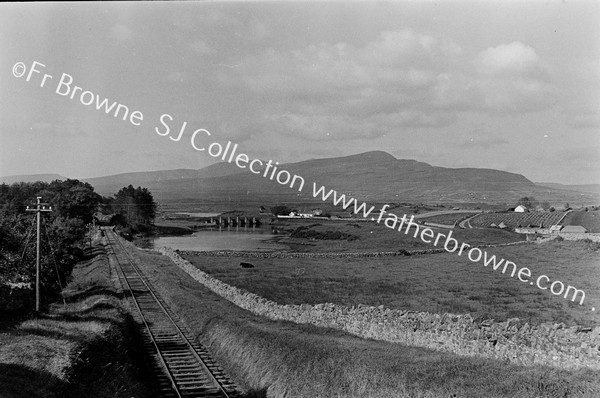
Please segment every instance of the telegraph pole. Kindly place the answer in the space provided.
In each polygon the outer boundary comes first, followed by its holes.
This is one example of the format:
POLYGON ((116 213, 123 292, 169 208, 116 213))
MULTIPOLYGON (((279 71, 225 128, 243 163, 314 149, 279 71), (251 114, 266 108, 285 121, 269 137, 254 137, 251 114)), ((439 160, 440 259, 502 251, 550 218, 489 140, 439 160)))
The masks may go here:
POLYGON ((37 238, 36 261, 36 312, 40 312, 40 228, 41 212, 51 212, 53 208, 49 207, 47 208, 48 203, 41 203, 42 197, 38 196, 36 206, 35 208, 31 208, 27 205, 26 211, 32 212, 36 212, 37 220, 37 238))

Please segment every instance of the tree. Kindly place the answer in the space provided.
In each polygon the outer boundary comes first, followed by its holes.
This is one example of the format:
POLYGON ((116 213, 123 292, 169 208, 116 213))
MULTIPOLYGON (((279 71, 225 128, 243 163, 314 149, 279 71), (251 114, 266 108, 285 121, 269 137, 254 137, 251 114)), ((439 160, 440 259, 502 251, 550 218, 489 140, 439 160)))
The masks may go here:
POLYGON ((56 180, 49 184, 48 190, 55 193, 53 198, 43 199, 46 201, 54 204, 54 210, 61 216, 67 218, 76 218, 80 219, 85 223, 89 223, 92 221, 94 212, 101 201, 101 196, 94 192, 94 188, 88 183, 84 183, 77 180, 69 179, 65 181, 56 180))
POLYGON ((35 278, 35 260, 36 254, 34 217, 25 211, 26 206, 35 203, 36 196, 41 196, 44 202, 52 206, 54 211, 42 215, 40 262, 43 301, 57 296, 71 272, 74 265, 82 256, 81 246, 85 237, 87 223, 92 220, 93 214, 101 198, 89 184, 74 180, 56 180, 50 183, 38 182, 32 183, 0 184, 0 282, 33 282, 35 278))
POLYGON ((127 225, 134 227, 153 224, 156 212, 156 204, 150 191, 146 188, 139 187, 134 189, 132 184, 119 190, 111 202, 111 206, 114 212, 120 214, 124 219, 127 225))
POLYGON ((288 207, 284 205, 277 205, 271 208, 271 213, 276 216, 279 215, 289 215, 291 211, 292 210, 288 207))
POLYGON ((533 197, 523 197, 518 200, 517 205, 521 205, 526 207, 527 208, 534 208, 538 203, 538 201, 533 197))

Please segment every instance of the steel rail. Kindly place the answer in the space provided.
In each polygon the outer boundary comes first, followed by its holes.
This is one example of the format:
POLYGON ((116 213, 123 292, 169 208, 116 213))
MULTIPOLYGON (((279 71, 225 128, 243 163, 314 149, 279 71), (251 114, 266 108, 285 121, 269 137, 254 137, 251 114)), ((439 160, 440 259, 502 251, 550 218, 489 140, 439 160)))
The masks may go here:
MULTIPOLYGON (((204 370, 204 374, 196 374, 182 373, 185 377, 194 376, 200 377, 205 376, 209 377, 211 386, 217 388, 217 393, 207 393, 212 397, 218 396, 224 398, 233 398, 239 395, 236 390, 228 392, 223 384, 215 375, 206 362, 199 354, 197 350, 165 306, 144 277, 136 264, 135 260, 120 240, 112 230, 105 228, 105 234, 108 244, 112 247, 116 262, 125 282, 145 328, 155 349, 161 366, 165 371, 174 392, 181 398, 190 396, 182 392, 178 382, 179 375, 170 368, 168 361, 155 333, 143 310, 130 282, 130 277, 140 281, 143 285, 153 300, 145 305, 151 305, 156 304, 162 315, 165 315, 180 341, 182 341, 187 351, 183 353, 172 355, 180 355, 179 358, 183 358, 188 353, 192 355, 198 365, 204 370), (117 258, 114 241, 120 248, 122 253, 124 253, 128 264, 135 273, 130 276, 124 271, 122 262, 117 258)), ((201 383, 200 381, 195 384, 192 382, 185 382, 189 389, 200 389, 207 388, 207 383, 201 383)), ((162 341, 167 344, 177 344, 176 339, 163 338, 162 341)), ((232 387, 232 383, 227 382, 226 384, 232 387)), ((193 367, 192 363, 187 367, 193 367)), ((215 368, 220 369, 215 364, 215 368)))

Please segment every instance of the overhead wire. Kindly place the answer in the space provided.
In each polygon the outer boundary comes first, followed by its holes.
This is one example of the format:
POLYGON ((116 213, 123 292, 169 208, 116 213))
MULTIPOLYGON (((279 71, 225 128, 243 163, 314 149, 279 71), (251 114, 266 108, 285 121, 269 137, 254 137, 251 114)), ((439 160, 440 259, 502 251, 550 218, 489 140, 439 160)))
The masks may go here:
MULTIPOLYGON (((53 261, 56 274, 60 289, 63 290, 63 287, 59 272, 57 263, 54 255, 54 251, 49 237, 48 230, 45 219, 43 222, 44 226, 44 229, 48 243, 53 261)), ((63 301, 63 304, 66 305, 66 302, 64 297, 61 293, 61 297, 63 301)))

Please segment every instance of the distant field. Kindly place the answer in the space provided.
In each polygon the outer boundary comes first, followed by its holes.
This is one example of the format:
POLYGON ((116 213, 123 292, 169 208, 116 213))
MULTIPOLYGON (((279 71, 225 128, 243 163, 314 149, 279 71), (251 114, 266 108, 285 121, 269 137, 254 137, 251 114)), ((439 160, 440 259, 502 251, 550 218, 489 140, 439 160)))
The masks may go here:
POLYGON ((589 211, 580 210, 571 212, 567 215, 561 225, 580 225, 586 228, 588 232, 595 233, 600 233, 600 210, 591 210, 589 211))
POLYGON ((459 221, 471 216, 478 214, 478 212, 468 213, 454 213, 448 214, 436 215, 429 217, 424 217, 420 218, 420 221, 425 222, 436 223, 446 225, 453 225, 459 221))
POLYGON ((498 225, 503 222, 508 228, 523 227, 542 227, 547 228, 558 223, 565 213, 556 211, 554 212, 540 212, 518 213, 511 212, 507 213, 485 213, 473 218, 468 222, 475 227, 489 227, 493 224, 498 225))
MULTIPOLYGON (((425 250, 435 248, 432 244, 422 242, 418 237, 414 238, 414 226, 410 230, 408 235, 403 232, 387 228, 383 223, 379 224, 375 222, 356 222, 316 220, 279 220, 270 226, 279 230, 291 232, 299 227, 308 226, 316 232, 339 231, 344 234, 356 235, 358 239, 350 241, 346 240, 314 240, 287 238, 281 239, 280 242, 289 245, 294 251, 327 252, 385 251, 412 250, 425 250)), ((478 245, 510 243, 525 240, 524 235, 496 229, 482 230, 454 229, 451 234, 460 241, 478 245)), ((447 229, 430 228, 437 232, 445 234, 449 233, 447 229)), ((420 225, 420 230, 430 227, 420 225)))
POLYGON ((271 259, 212 257, 197 255, 185 255, 187 259, 199 268, 228 283, 283 304, 320 303, 328 302, 346 305, 382 305, 393 308, 432 312, 470 313, 479 317, 501 320, 517 317, 536 323, 550 321, 584 325, 597 325, 600 312, 600 252, 597 247, 583 242, 551 242, 539 245, 533 244, 491 248, 489 252, 531 268, 534 277, 545 274, 551 278, 584 290, 586 294, 586 305, 581 306, 499 273, 451 253, 394 257, 351 259, 271 259), (240 261, 252 262, 256 267, 252 269, 240 269, 240 261), (589 309, 592 305, 599 309, 595 313, 589 309))

